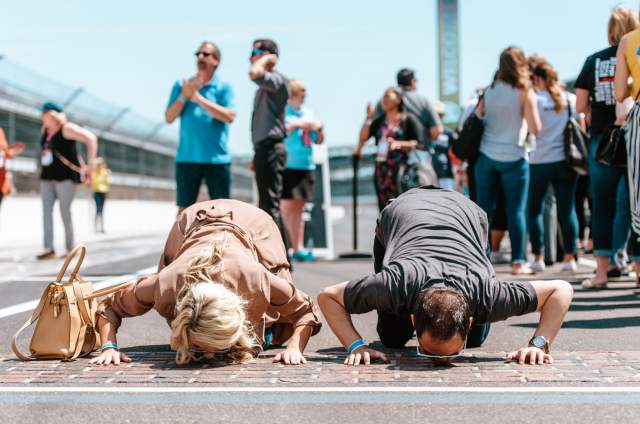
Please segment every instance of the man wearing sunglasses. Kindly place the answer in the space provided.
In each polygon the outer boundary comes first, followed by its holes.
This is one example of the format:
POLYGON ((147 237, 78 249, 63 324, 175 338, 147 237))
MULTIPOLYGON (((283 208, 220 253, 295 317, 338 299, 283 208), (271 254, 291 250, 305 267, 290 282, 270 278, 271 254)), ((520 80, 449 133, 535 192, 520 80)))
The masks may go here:
POLYGON ((486 214, 474 203, 457 192, 429 187, 408 190, 388 205, 379 215, 374 243, 374 263, 375 273, 323 289, 318 296, 318 303, 329 325, 348 352, 345 365, 369 364, 373 359, 387 360, 383 353, 369 348, 352 324, 351 315, 376 310, 378 315, 377 331, 383 345, 390 348, 402 348, 416 332, 418 344, 417 353, 438 362, 449 362, 462 353, 466 346, 476 347, 481 345, 488 332, 485 324, 536 311, 541 312, 539 324, 528 345, 507 355, 507 359, 521 363, 540 364, 553 362, 548 349, 559 331, 571 302, 573 291, 571 285, 564 281, 503 282, 498 281, 487 254, 488 227, 486 214))
POLYGON ((202 180, 206 182, 211 199, 230 198, 231 174, 230 169, 231 157, 227 145, 229 125, 235 118, 232 87, 223 81, 215 74, 221 59, 220 49, 213 43, 205 40, 195 52, 197 74, 191 78, 176 82, 173 86, 165 116, 166 122, 171 123, 180 117, 180 141, 176 157, 177 204, 180 212, 196 202, 202 180))
POLYGON ((285 246, 289 247, 288 239, 286 235, 280 213, 280 204, 283 188, 283 175, 286 168, 287 154, 283 141, 287 134, 285 126, 285 112, 289 95, 288 79, 275 69, 278 58, 278 45, 271 39, 259 39, 254 42, 250 57, 251 65, 249 74, 250 78, 258 87, 255 97, 251 126, 252 138, 254 149, 254 158, 252 164, 255 176, 259 200, 259 208, 270 214, 279 227, 285 246))

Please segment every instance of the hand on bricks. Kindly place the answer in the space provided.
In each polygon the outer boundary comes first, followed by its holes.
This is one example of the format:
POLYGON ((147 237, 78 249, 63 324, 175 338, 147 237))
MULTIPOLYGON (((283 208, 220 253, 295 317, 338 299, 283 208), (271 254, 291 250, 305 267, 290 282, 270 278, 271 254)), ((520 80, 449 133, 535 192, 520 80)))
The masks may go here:
POLYGON ((522 365, 527 364, 533 365, 546 363, 551 364, 553 363, 553 359, 551 355, 546 353, 542 350, 538 348, 534 347, 526 347, 513 352, 507 354, 506 359, 510 361, 516 361, 522 365))
POLYGON ((278 362, 282 362, 288 365, 294 365, 305 364, 307 362, 302 353, 297 347, 288 347, 285 351, 279 353, 274 357, 273 361, 274 363, 278 362))
POLYGON ((345 358, 344 364, 350 366, 359 366, 361 362, 365 365, 370 365, 371 361, 377 359, 386 362, 387 360, 386 356, 381 352, 369 348, 365 346, 363 346, 356 349, 350 354, 345 358))
POLYGON ((111 364, 118 365, 121 361, 126 363, 131 362, 131 359, 125 354, 113 348, 109 348, 102 351, 99 356, 94 358, 90 360, 90 364, 101 365, 107 365, 111 364))

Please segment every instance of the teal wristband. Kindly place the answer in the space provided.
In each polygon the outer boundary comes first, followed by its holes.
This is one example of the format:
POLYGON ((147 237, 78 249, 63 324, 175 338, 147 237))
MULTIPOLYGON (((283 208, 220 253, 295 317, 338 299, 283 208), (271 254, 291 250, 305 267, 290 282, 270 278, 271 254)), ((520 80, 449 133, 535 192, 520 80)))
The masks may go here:
POLYGON ((366 343, 363 339, 359 339, 355 341, 347 348, 348 353, 350 354, 358 348, 366 345, 366 343))
POLYGON ((183 103, 187 103, 188 99, 182 95, 181 95, 176 99, 182 102, 183 103))
POLYGON ((114 348, 112 349, 118 350, 118 348, 117 344, 113 343, 104 343, 99 349, 101 352, 109 348, 114 348))

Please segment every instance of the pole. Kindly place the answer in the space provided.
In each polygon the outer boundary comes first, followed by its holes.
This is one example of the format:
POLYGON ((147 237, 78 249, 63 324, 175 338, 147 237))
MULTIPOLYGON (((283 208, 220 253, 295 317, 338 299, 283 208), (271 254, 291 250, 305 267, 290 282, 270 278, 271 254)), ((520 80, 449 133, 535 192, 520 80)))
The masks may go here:
POLYGON ((362 252, 358 251, 358 174, 360 157, 353 155, 352 158, 353 175, 352 182, 352 216, 353 238, 353 251, 338 256, 342 259, 372 258, 371 254, 367 252, 362 252))

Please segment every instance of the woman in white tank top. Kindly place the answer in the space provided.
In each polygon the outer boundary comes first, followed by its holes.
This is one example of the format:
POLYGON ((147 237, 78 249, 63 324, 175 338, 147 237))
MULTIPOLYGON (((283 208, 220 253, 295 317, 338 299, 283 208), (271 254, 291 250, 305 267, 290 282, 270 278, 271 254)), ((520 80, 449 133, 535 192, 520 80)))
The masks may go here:
POLYGON ((508 228, 512 252, 512 274, 517 275, 532 274, 531 269, 527 266, 525 245, 526 225, 526 208, 529 179, 529 166, 524 141, 527 132, 535 135, 540 131, 541 125, 536 103, 535 93, 530 87, 528 66, 526 58, 522 50, 516 47, 509 47, 500 54, 500 63, 494 83, 486 90, 477 112, 485 121, 485 129, 480 148, 480 156, 475 165, 475 176, 477 188, 477 203, 491 218, 495 206, 496 188, 499 184, 504 188, 508 223, 508 228))

